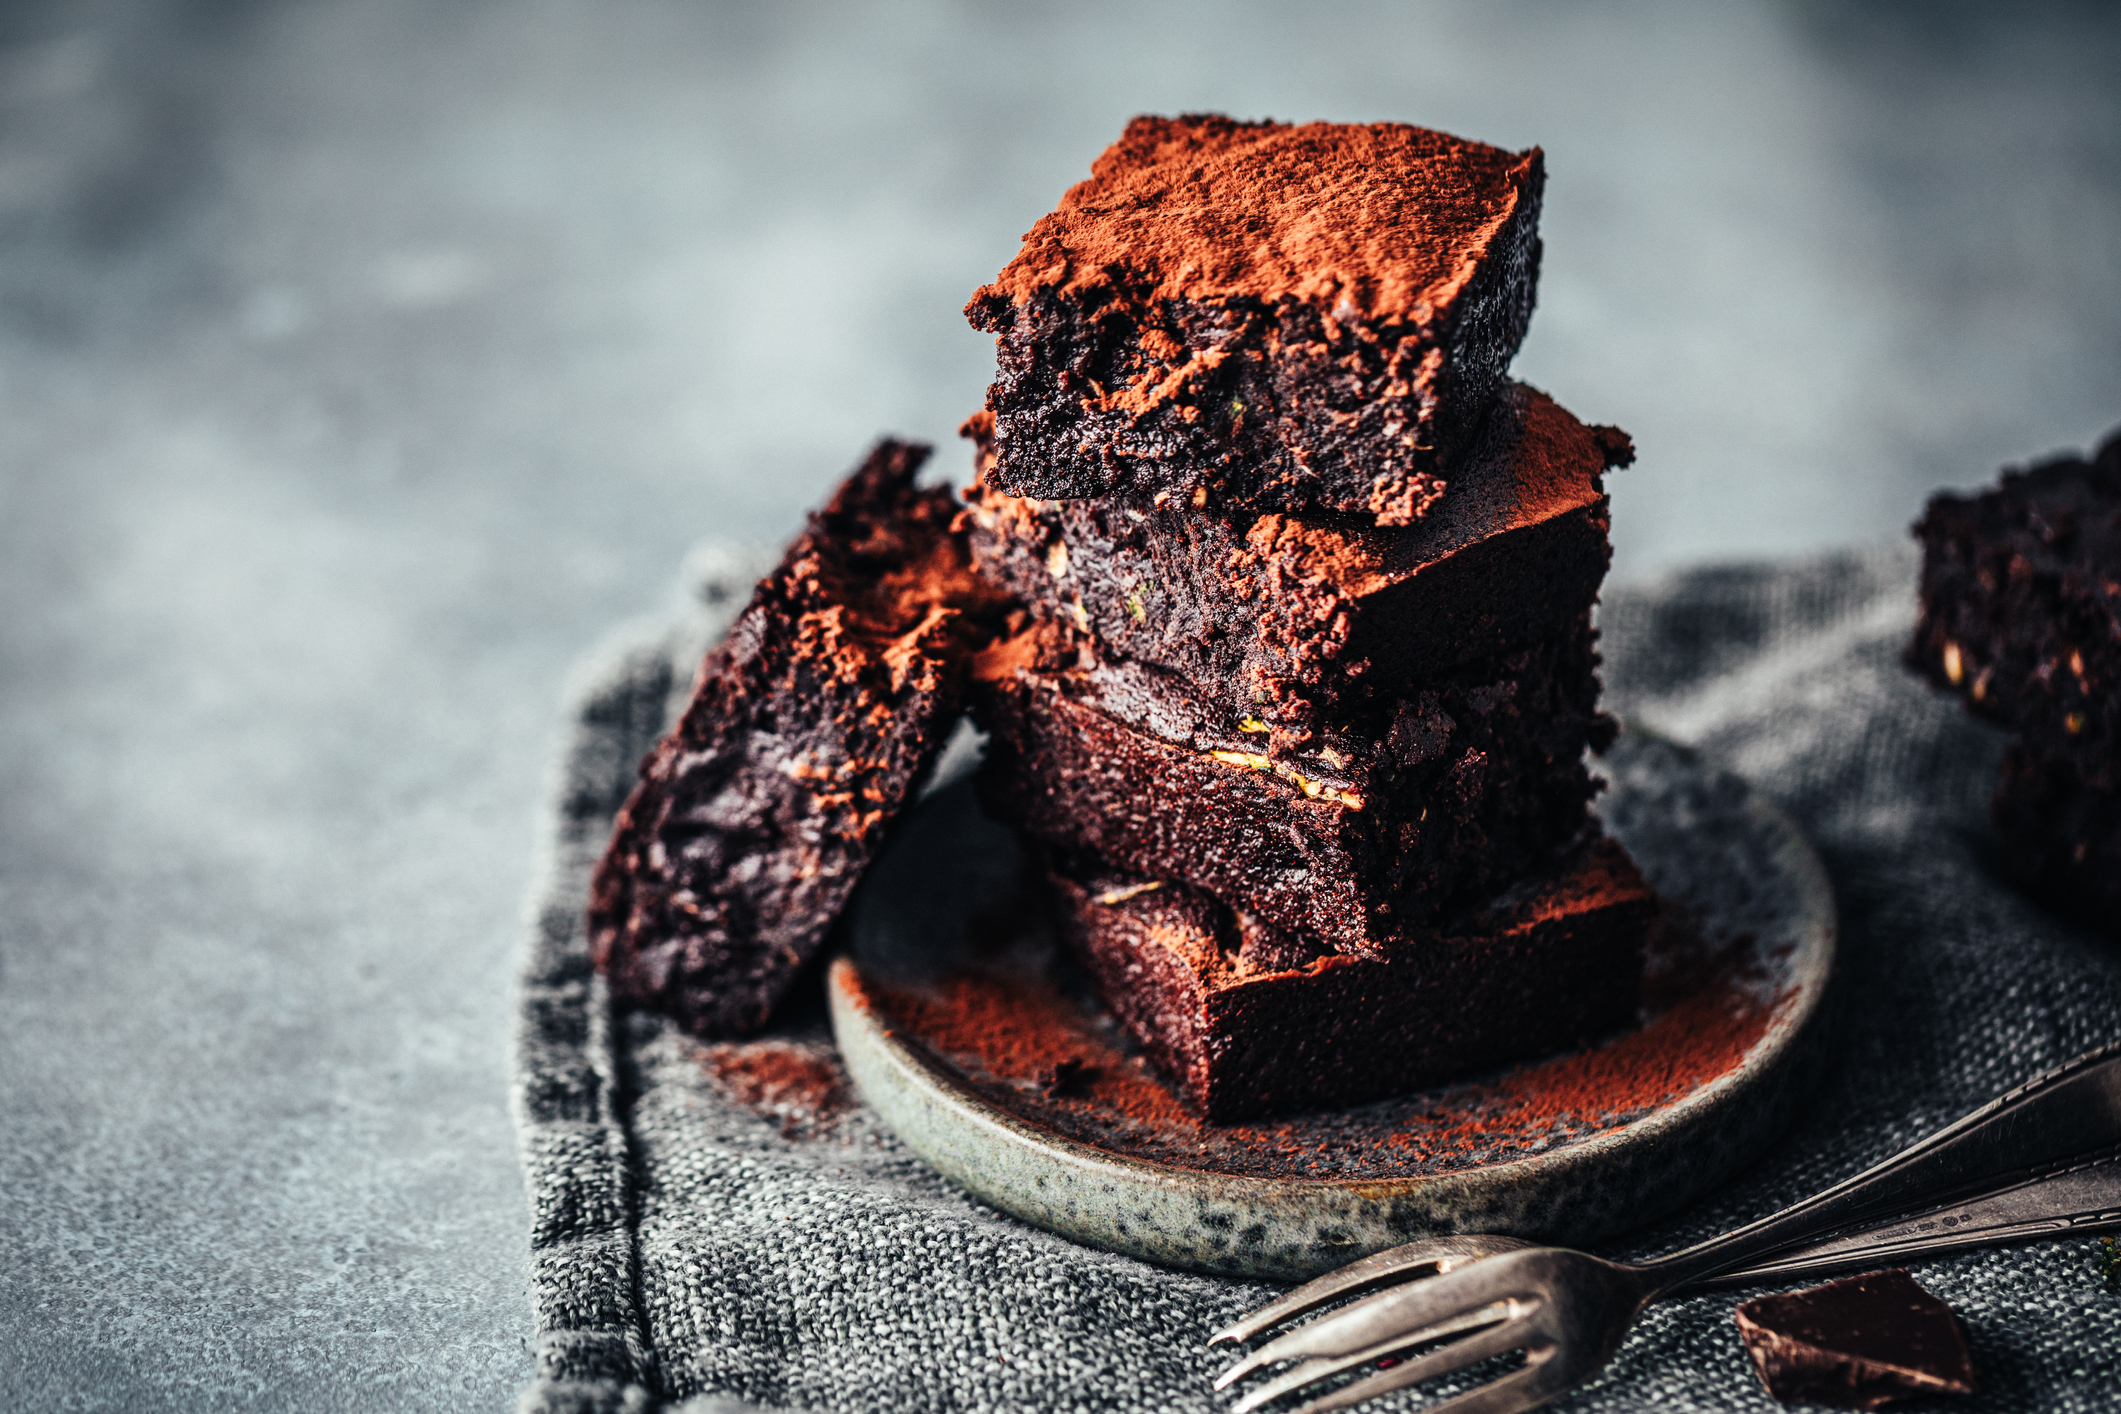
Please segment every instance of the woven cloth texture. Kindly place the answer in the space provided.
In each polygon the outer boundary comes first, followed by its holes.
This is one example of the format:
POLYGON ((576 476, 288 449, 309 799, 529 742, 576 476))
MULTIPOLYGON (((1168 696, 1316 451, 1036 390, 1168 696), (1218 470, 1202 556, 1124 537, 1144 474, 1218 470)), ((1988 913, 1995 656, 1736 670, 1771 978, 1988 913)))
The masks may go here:
MULTIPOLYGON (((583 672, 526 951, 515 1076, 522 1151, 531 1199, 537 1375, 521 1406, 539 1414, 617 1410, 1221 1410, 1209 1381, 1229 1357, 1204 1348, 1205 1335, 1273 1294, 1272 1286, 1169 1271, 1078 1246, 991 1210, 927 1170, 846 1089, 818 1003, 803 999, 767 1038, 741 1045, 703 1046, 655 1016, 614 1015, 586 956, 586 880, 639 759, 682 700, 700 653, 747 594, 757 557, 716 552, 693 564, 687 606, 664 621, 630 627, 583 672)), ((1900 665, 1913 617, 1915 554, 1886 547, 1788 564, 1704 569, 1609 591, 1601 613, 1609 706, 1734 768, 1791 814, 1817 846, 1834 881, 1842 924, 1830 1072, 1809 1109, 1760 1161, 1677 1216, 1604 1249, 1644 1256, 1735 1226, 1859 1169, 2043 1069, 2121 1036, 2121 948, 2060 921, 1998 880, 1985 804, 2003 741, 1900 665)), ((1984 1389, 1953 1409, 2043 1411, 2121 1408, 2121 1298, 2103 1290, 2093 1239, 2079 1237, 1928 1262, 1915 1275, 1964 1319, 1984 1389)), ((1649 1311, 1606 1372, 1555 1409, 1772 1410, 1746 1359, 1730 1314, 1743 1291, 1671 1301, 1649 1311)), ((1403 1394, 1373 1408, 1419 1407, 1403 1394)))

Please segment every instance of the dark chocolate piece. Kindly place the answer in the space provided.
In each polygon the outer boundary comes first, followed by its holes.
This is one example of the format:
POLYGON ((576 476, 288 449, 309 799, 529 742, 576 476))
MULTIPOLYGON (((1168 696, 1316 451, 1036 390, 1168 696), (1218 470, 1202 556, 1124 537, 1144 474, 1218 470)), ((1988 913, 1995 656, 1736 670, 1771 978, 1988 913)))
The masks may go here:
POLYGON ((619 999, 664 1010, 703 1037, 734 1037, 756 1030, 811 956, 943 744, 962 705, 972 657, 1000 624, 1003 600, 972 572, 967 549, 951 529, 957 506, 948 489, 916 490, 912 482, 929 449, 884 441, 811 521, 701 668, 692 697, 677 727, 650 752, 593 877, 589 924, 595 958, 619 999))
POLYGON ((1909 658, 1934 684, 1963 692, 1970 709, 2017 730, 2028 748, 2044 758, 2075 759, 2088 785, 2105 792, 2121 791, 2121 429, 2107 437, 2091 462, 2069 456, 2004 476, 1999 487, 1975 496, 1938 495, 1914 529, 1924 548, 1920 615, 1909 658))
POLYGON ((1801 1401, 1871 1411, 1896 1400, 1941 1393, 1973 1393, 1978 1384, 1963 1330, 1950 1308, 1919 1286, 1903 1269, 1846 1279, 1797 1293, 1756 1298, 1737 1307, 1735 1318, 1749 1355, 1770 1395, 1783 1402, 1801 1401))
POLYGON ((1178 883, 1146 881, 1099 864, 1058 860, 1049 872, 1063 904, 1064 936, 1110 1009, 1199 1114, 1213 1122, 1360 1103, 1584 1043, 1633 1020, 1638 1002, 1643 940, 1656 908, 1654 898, 1618 845, 1602 836, 1474 915, 1428 935, 1396 940, 1373 957, 1330 955, 1178 883))
POLYGON ((995 414, 996 484, 1038 498, 1160 493, 1267 509, 1333 509, 1396 525, 1416 521, 1443 492, 1455 455, 1476 430, 1523 336, 1535 302, 1543 164, 1538 148, 1518 154, 1404 124, 1285 124, 1191 115, 1138 118, 1032 230, 1018 255, 966 308, 973 325, 997 335, 998 372, 986 405, 995 414))
POLYGON ((1586 427, 1534 388, 1507 384, 1475 452, 1454 475, 1454 492, 1411 527, 1383 528, 1343 516, 1195 510, 1186 500, 1027 500, 1003 492, 994 482, 989 414, 976 416, 965 429, 979 444, 979 471, 963 518, 978 567, 1038 612, 1091 637, 1102 654, 1168 670, 1187 679, 1198 694, 1268 723, 1275 748, 1303 743, 1321 720, 1348 711, 1356 698, 1404 695, 1427 677, 1558 634, 1591 610, 1610 559, 1604 471, 1632 459, 1632 448, 1619 429, 1586 427))
POLYGON ((1583 830, 1593 789, 1583 755, 1610 742, 1614 724, 1597 711, 1597 661, 1590 626, 1580 620, 1571 631, 1541 644, 1448 673, 1373 718, 1321 731, 1305 753, 1272 757, 1247 723, 1221 721, 1172 678, 1135 665, 1096 660, 1048 623, 1036 622, 981 655, 976 710, 993 731, 982 775, 982 796, 991 812, 1047 842, 1100 857, 1131 872, 1190 883, 1281 927, 1320 937, 1341 951, 1368 952, 1375 937, 1419 924, 1492 892, 1551 858, 1583 830))

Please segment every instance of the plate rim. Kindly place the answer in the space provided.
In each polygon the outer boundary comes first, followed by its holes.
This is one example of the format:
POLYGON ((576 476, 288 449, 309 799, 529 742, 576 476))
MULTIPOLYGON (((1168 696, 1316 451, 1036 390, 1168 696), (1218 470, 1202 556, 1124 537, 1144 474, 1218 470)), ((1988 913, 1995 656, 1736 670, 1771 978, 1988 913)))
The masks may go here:
MULTIPOLYGON (((1801 1044, 1822 1022, 1838 966, 1839 910, 1825 866, 1796 823, 1743 778, 1713 765, 1696 750, 1630 723, 1625 735, 1674 750, 1704 774, 1736 780, 1743 789, 1743 810, 1774 843, 1773 856, 1791 875, 1804 905, 1795 928, 1798 987, 1737 1065, 1676 1100, 1640 1117, 1545 1151, 1438 1173, 1373 1177, 1270 1177, 1216 1172, 1120 1153, 1037 1126, 968 1087, 922 1044, 896 1030, 863 998, 861 968, 845 950, 830 963, 827 991, 833 1031, 859 1091, 912 1152, 982 1200, 1068 1237, 1164 1263, 1197 1266, 1134 1244, 1116 1245, 1027 1212, 1021 1195, 934 1151, 945 1146, 908 1137, 909 1125, 895 1121, 892 1089, 919 1092, 924 1108, 950 1111, 957 1125, 988 1132, 1024 1155, 1112 1183, 1185 1194, 1211 1188, 1219 1201, 1260 1203, 1306 1199, 1368 1203, 1536 1186, 1586 1167, 1602 1168, 1615 1153, 1654 1145, 1701 1126, 1734 1092, 1773 1084, 1799 1057, 1801 1044)), ((1199 1269, 1231 1272, 1232 1266, 1219 1264, 1199 1269)), ((1697 1196, 1689 1190, 1673 1206, 1697 1196)))

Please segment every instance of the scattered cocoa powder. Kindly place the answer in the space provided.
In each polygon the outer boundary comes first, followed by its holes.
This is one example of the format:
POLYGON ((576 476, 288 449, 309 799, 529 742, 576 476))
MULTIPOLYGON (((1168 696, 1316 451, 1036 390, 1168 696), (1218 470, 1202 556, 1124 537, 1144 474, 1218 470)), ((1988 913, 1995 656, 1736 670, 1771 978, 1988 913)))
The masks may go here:
POLYGON ((1518 1069, 1498 1079, 1325 1114, 1224 1125, 1204 1125, 1138 1056, 1129 1056, 1097 1017, 1052 985, 959 973, 923 990, 872 989, 870 1001, 893 1029, 931 1050, 985 1097, 1035 1124, 1130 1157, 1260 1177, 1366 1178, 1446 1171, 1526 1155, 1632 1121, 1706 1085, 1741 1064, 1794 994, 1769 995, 1750 938, 1710 950, 1716 970, 1687 995, 1673 997, 1646 1025, 1597 1047, 1518 1069), (1074 1083, 1049 1094, 1051 1078, 1071 1061, 1079 1067, 1074 1083))
POLYGON ((850 1107, 850 1091, 842 1066, 828 1048, 815 1049, 786 1041, 764 1040, 751 1042, 710 1044, 701 1048, 702 1063, 719 1086, 732 1099, 763 1118, 778 1121, 785 1138, 803 1138, 823 1128, 850 1107))
POLYGON ((1515 1071, 1490 1088, 1486 1102, 1470 1114, 1462 1112, 1436 1130, 1398 1135, 1394 1140, 1416 1150, 1424 1161, 1455 1158, 1512 1146, 1523 1136, 1612 1127, 1679 1099, 1737 1067, 1749 1050, 1764 1036, 1783 999, 1765 1006, 1751 989, 1726 979, 1677 1003, 1642 1028, 1599 1047, 1515 1071))
POLYGON ((944 979, 936 992, 879 990, 878 1000, 895 1027, 946 1058, 971 1061, 974 1077, 1018 1084, 1043 1099, 1041 1077, 1072 1061, 1080 1071, 1077 1082, 1058 1103, 1095 1104, 1150 1126, 1199 1126, 1177 1097, 1136 1058, 1126 1056, 1077 1004, 1049 985, 958 972, 944 979))

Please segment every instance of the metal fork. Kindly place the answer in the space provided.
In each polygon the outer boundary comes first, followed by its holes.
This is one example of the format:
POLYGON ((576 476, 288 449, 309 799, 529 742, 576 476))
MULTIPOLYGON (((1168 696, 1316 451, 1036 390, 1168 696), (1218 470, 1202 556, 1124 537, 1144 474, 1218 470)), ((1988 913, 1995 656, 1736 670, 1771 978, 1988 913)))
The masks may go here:
MULTIPOLYGON (((2121 1152, 2112 1152, 1979 1197, 1846 1233, 1794 1250, 1786 1250, 1754 1265, 1688 1283, 1665 1294, 1802 1279, 1913 1262, 1969 1249, 2071 1233, 2086 1234, 2121 1229, 2121 1152)), ((1421 1241, 1365 1261, 1381 1265, 1362 1273, 1362 1262, 1297 1290, 1231 1329, 1255 1333, 1371 1285, 1384 1270, 1394 1279, 1446 1273, 1486 1257, 1535 1248, 1533 1243, 1504 1236, 1458 1236, 1421 1241)), ((1230 1413, 1245 1414, 1283 1395, 1380 1357, 1368 1349, 1329 1363, 1306 1362, 1250 1392, 1230 1413)), ((1282 1356, 1270 1348, 1227 1373, 1218 1388, 1282 1356)), ((1323 1402, 1306 1408, 1336 1407, 1323 1402)))
MULTIPOLYGON (((1772 1216, 1655 1261, 1632 1264, 1494 1238, 1441 1239, 1379 1254, 1291 1293, 1214 1336, 1214 1341, 1247 1339, 1307 1311, 1392 1281, 1435 1274, 1367 1296, 1268 1344, 1223 1373, 1218 1389, 1281 1360, 1304 1362, 1248 1395, 1233 1414, 1362 1366, 1449 1341, 1306 1404, 1299 1414, 1339 1409, 1518 1351, 1524 1365, 1433 1407, 1451 1414, 1514 1414, 1546 1402, 1584 1382, 1610 1359, 1642 1310, 1659 1297, 1756 1265, 1787 1276, 1791 1255, 1833 1233, 1842 1258, 1865 1247, 1863 1227, 1899 1261, 1919 1255, 1901 1217, 1987 1200, 1981 1221, 1996 1232, 2011 1227, 2010 1203, 2027 1212, 2023 1191, 2088 1154, 2121 1145, 2121 1042, 2047 1072, 1869 1170, 1772 1216)), ((2110 1176, 2111 1169, 2092 1164, 2077 1170, 2110 1176)))

